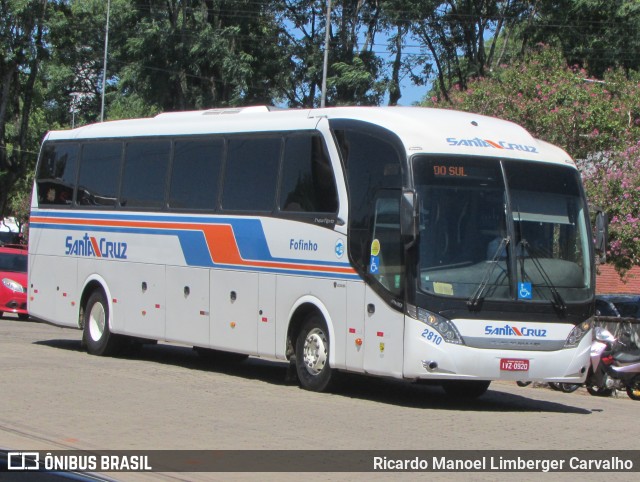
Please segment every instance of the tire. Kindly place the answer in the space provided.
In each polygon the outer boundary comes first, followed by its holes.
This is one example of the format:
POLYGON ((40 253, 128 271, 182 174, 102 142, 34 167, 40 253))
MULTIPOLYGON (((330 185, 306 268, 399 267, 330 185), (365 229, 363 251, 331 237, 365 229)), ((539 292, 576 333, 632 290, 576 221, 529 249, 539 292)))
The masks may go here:
POLYGON ((491 382, 482 380, 466 380, 462 381, 458 380, 447 380, 442 383, 442 387, 448 396, 463 399, 474 399, 483 395, 487 390, 491 382))
POLYGON ((631 399, 636 401, 640 401, 640 376, 636 376, 630 383, 626 388, 626 392, 631 399))
POLYGON ((533 382, 529 381, 518 381, 516 382, 519 387, 525 387, 531 384, 533 382))
POLYGON ((563 383, 561 383, 561 388, 564 393, 571 393, 575 392, 578 388, 582 386, 581 384, 563 383))
POLYGON ((115 354, 121 346, 122 339, 117 335, 111 333, 109 325, 109 307, 104 294, 100 289, 92 293, 89 298, 83 311, 83 340, 89 354, 101 356, 109 356, 115 354))
POLYGON ((593 396, 603 397, 607 397, 612 395, 614 391, 614 389, 602 387, 600 387, 596 385, 589 385, 589 383, 586 387, 589 394, 593 396))
POLYGON ((561 383, 553 382, 549 382, 548 385, 551 389, 558 391, 560 391, 562 390, 561 383))
POLYGON ((29 320, 29 315, 27 314, 18 314, 18 319, 21 321, 25 321, 29 320))
POLYGON ((335 380, 337 374, 330 366, 329 360, 330 352, 330 341, 327 326, 322 316, 317 313, 312 313, 305 319, 296 341, 295 360, 297 373, 300 385, 304 389, 319 392, 329 391, 335 380))

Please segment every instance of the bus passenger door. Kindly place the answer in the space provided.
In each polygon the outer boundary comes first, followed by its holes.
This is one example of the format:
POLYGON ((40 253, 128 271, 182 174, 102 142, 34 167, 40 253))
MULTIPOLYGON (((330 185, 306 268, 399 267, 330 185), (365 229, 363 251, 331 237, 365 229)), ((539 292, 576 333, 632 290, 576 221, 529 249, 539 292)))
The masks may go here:
POLYGON ((374 211, 369 250, 369 262, 367 268, 368 280, 365 292, 365 372, 401 378, 403 370, 404 334, 404 321, 403 306, 405 276, 404 261, 404 247, 400 232, 400 197, 395 189, 379 192, 374 202, 374 211))
POLYGON ((226 351, 250 354, 257 354, 257 327, 259 284, 259 274, 251 272, 223 270, 211 270, 211 323, 210 344, 213 348, 226 351))

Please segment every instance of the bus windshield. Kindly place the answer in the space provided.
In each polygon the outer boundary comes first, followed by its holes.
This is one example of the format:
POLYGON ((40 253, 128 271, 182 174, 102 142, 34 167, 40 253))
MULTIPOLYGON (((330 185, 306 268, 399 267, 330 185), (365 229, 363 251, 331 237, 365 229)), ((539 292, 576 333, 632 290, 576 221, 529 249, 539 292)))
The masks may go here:
POLYGON ((414 182, 420 201, 419 289, 429 294, 446 297, 466 299, 470 302, 487 299, 508 301, 545 302, 564 307, 565 302, 586 301, 590 296, 591 276, 587 210, 580 187, 579 175, 572 167, 482 158, 447 158, 428 156, 416 156, 413 161, 414 182))

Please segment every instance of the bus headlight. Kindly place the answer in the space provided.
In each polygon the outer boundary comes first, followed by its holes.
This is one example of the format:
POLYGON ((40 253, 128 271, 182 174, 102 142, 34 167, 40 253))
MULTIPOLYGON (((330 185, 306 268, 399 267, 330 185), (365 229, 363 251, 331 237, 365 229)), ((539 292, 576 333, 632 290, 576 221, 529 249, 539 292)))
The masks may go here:
POLYGON ((26 289, 19 283, 9 278, 4 278, 3 280, 2 278, 3 285, 10 290, 19 293, 26 293, 26 289))
POLYGON ((464 345, 464 342, 457 329, 451 321, 439 315, 418 307, 408 304, 407 307, 407 315, 414 319, 424 323, 431 328, 438 332, 442 337, 445 342, 460 345, 464 345))
POLYGON ((565 342, 563 348, 573 348, 577 346, 581 341, 587 333, 589 333, 593 325, 593 318, 591 318, 575 326, 570 333, 565 342))

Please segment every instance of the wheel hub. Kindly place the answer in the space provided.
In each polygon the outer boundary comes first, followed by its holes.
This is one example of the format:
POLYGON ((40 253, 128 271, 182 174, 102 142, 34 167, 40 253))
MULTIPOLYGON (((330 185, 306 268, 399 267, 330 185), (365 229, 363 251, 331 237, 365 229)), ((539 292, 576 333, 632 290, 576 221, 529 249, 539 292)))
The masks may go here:
POLYGON ((91 337, 94 341, 99 341, 102 337, 104 333, 105 327, 105 312, 104 307, 99 303, 95 303, 92 308, 89 317, 89 333, 91 337))
POLYGON ((318 328, 315 328, 309 332, 305 340, 303 350, 303 358, 304 364, 308 372, 314 376, 320 374, 326 365, 328 353, 328 341, 326 336, 323 331, 318 328))

